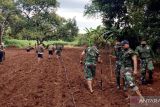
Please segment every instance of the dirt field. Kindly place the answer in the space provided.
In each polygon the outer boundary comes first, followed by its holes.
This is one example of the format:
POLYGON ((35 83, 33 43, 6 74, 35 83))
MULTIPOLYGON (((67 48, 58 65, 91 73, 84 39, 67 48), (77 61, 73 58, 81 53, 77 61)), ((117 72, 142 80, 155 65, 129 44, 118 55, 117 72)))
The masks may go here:
MULTIPOLYGON (((76 107, 127 107, 128 101, 124 99, 126 98, 122 90, 116 90, 114 82, 114 79, 111 79, 111 75, 109 63, 109 60, 104 50, 101 51, 103 62, 100 66, 100 64, 97 65, 97 72, 95 81, 94 86, 94 93, 92 94, 89 93, 85 80, 84 80, 82 67, 79 63, 79 56, 83 48, 68 48, 63 50, 62 54, 63 64, 54 56, 52 59, 48 59, 48 53, 46 50, 43 61, 38 64, 34 50, 29 53, 23 50, 13 49, 6 49, 6 59, 4 63, 0 67, 0 107, 75 107, 73 101, 75 101, 76 107), (103 85, 101 86, 101 80, 103 85)), ((160 75, 159 71, 156 67, 154 74, 154 82, 152 85, 140 86, 140 91, 141 89, 143 95, 148 96, 160 96, 160 79, 159 81, 160 75)), ((137 84, 140 85, 138 78, 137 84)))

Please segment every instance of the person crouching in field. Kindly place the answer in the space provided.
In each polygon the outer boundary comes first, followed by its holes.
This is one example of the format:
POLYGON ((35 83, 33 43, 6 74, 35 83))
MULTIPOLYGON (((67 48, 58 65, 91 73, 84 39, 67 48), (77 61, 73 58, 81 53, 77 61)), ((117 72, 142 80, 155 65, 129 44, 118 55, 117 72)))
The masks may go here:
POLYGON ((59 58, 60 58, 63 46, 64 45, 57 45, 56 43, 55 53, 58 59, 59 58))
POLYGON ((50 59, 53 54, 54 50, 54 46, 52 44, 48 46, 48 54, 49 54, 48 58, 50 59))
POLYGON ((122 70, 121 70, 123 82, 124 82, 124 90, 128 97, 128 98, 130 97, 129 90, 128 92, 127 88, 131 88, 131 90, 137 94, 141 99, 144 99, 140 92, 138 87, 135 83, 135 81, 133 75, 137 75, 137 57, 135 52, 130 48, 129 43, 127 40, 125 40, 121 42, 122 48, 123 46, 122 62, 122 70))
POLYGON ((44 49, 43 45, 42 44, 38 44, 37 48, 36 46, 36 51, 38 59, 38 64, 40 62, 43 57, 44 49))
POLYGON ((31 46, 30 42, 29 44, 26 48, 26 51, 29 52, 33 49, 35 49, 31 46))
POLYGON ((85 77, 87 81, 88 86, 91 93, 93 93, 92 83, 95 76, 96 70, 96 65, 97 61, 99 62, 103 62, 100 60, 99 51, 96 46, 97 45, 92 45, 94 46, 88 47, 81 53, 80 58, 80 63, 83 64, 84 64, 84 73, 85 77), (84 63, 83 62, 84 59, 84 63))

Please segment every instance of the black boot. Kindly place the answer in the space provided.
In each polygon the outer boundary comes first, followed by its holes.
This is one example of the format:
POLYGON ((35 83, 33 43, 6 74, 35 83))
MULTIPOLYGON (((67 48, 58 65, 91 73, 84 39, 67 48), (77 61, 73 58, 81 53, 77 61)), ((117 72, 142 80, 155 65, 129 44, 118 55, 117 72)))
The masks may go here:
POLYGON ((151 71, 149 71, 149 79, 148 83, 152 84, 153 82, 153 72, 151 71))
POLYGON ((125 80, 125 78, 121 79, 123 80, 123 91, 126 91, 127 89, 127 84, 125 80))
POLYGON ((116 77, 116 79, 117 89, 120 89, 120 77, 116 77))
POLYGON ((146 79, 146 78, 145 74, 142 74, 141 77, 141 81, 142 85, 146 85, 147 84, 146 79))

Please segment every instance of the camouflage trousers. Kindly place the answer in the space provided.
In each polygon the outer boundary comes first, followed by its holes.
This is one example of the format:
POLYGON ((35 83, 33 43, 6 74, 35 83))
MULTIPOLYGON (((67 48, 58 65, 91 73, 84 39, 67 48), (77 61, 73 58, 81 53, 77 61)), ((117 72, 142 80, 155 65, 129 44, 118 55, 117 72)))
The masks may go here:
POLYGON ((120 76, 121 66, 122 66, 120 61, 116 61, 115 64, 115 71, 116 81, 116 85, 119 86, 120 86, 120 76))
POLYGON ((84 74, 86 79, 89 80, 93 80, 94 76, 95 78, 96 69, 96 65, 94 64, 85 64, 84 67, 84 74))
POLYGON ((121 74, 124 81, 124 86, 127 90, 127 88, 131 88, 133 92, 134 91, 138 90, 138 88, 135 83, 135 80, 134 80, 132 67, 125 67, 124 69, 124 66, 121 70, 121 74))
POLYGON ((61 56, 61 50, 55 50, 55 54, 59 56, 61 56))
POLYGON ((152 80, 152 76, 154 68, 153 63, 151 59, 141 59, 140 64, 141 76, 141 80, 144 81, 145 81, 146 77, 146 71, 148 70, 150 80, 151 78, 152 80))

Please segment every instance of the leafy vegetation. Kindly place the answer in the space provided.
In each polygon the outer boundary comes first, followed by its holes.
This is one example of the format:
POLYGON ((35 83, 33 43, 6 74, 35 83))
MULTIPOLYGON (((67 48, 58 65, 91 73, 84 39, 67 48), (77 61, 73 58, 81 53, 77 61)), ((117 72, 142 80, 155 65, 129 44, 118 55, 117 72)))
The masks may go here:
MULTIPOLYGON (((34 47, 35 45, 36 43, 37 45, 37 41, 35 40, 22 40, 12 39, 9 39, 5 40, 5 46, 7 47, 11 47, 24 48, 28 46, 29 44, 34 47)), ((54 40, 50 41, 45 41, 43 42, 46 47, 48 46, 46 45, 53 44, 61 44, 69 46, 78 46, 79 45, 77 41, 68 42, 61 40, 57 40, 53 41, 54 40)))
MULTIPOLYGON (((102 17, 104 26, 105 26, 106 30, 105 33, 106 31, 105 39, 110 40, 115 39, 117 38, 121 40, 123 39, 127 39, 130 41, 132 49, 133 48, 135 48, 139 43, 141 39, 144 39, 148 41, 148 43, 154 46, 155 43, 159 42, 158 39, 160 40, 160 9, 159 4, 160 6, 160 1, 158 0, 91 0, 91 4, 87 4, 85 7, 85 15, 91 16, 92 17, 98 15, 100 15, 102 17), (134 42, 133 40, 134 38, 134 42)), ((158 53, 156 50, 159 47, 155 47, 155 48, 154 51, 158 53)))
MULTIPOLYGON (((33 40, 37 42, 54 41, 58 40, 65 41, 71 41, 68 43, 79 45, 88 44, 90 45, 94 43, 98 44, 99 46, 103 46, 108 41, 112 42, 117 38, 121 40, 123 39, 127 39, 131 42, 131 47, 134 48, 138 45, 141 39, 147 39, 148 43, 152 45, 154 50, 158 54, 157 48, 160 44, 160 9, 159 4, 160 6, 160 0, 91 0, 91 4, 86 4, 84 15, 92 17, 97 16, 102 17, 102 21, 104 26, 99 26, 95 29, 91 28, 86 30, 86 34, 78 35, 78 28, 75 19, 66 19, 57 15, 56 10, 59 6, 58 0, 0 0, 0 44, 3 38, 8 44, 16 43, 14 39, 29 40, 33 40), (11 41, 7 39, 12 39, 11 41)), ((22 47, 27 44, 23 44, 22 47)))
POLYGON ((78 35, 78 27, 77 27, 75 19, 65 19, 61 17, 56 14, 56 10, 59 5, 59 3, 55 0, 1 0, 0 3, 0 16, 1 34, 0 44, 2 40, 2 36, 9 36, 12 38, 18 39, 37 40, 37 42, 42 42, 46 40, 57 40, 59 39, 71 41, 74 37, 78 35))

